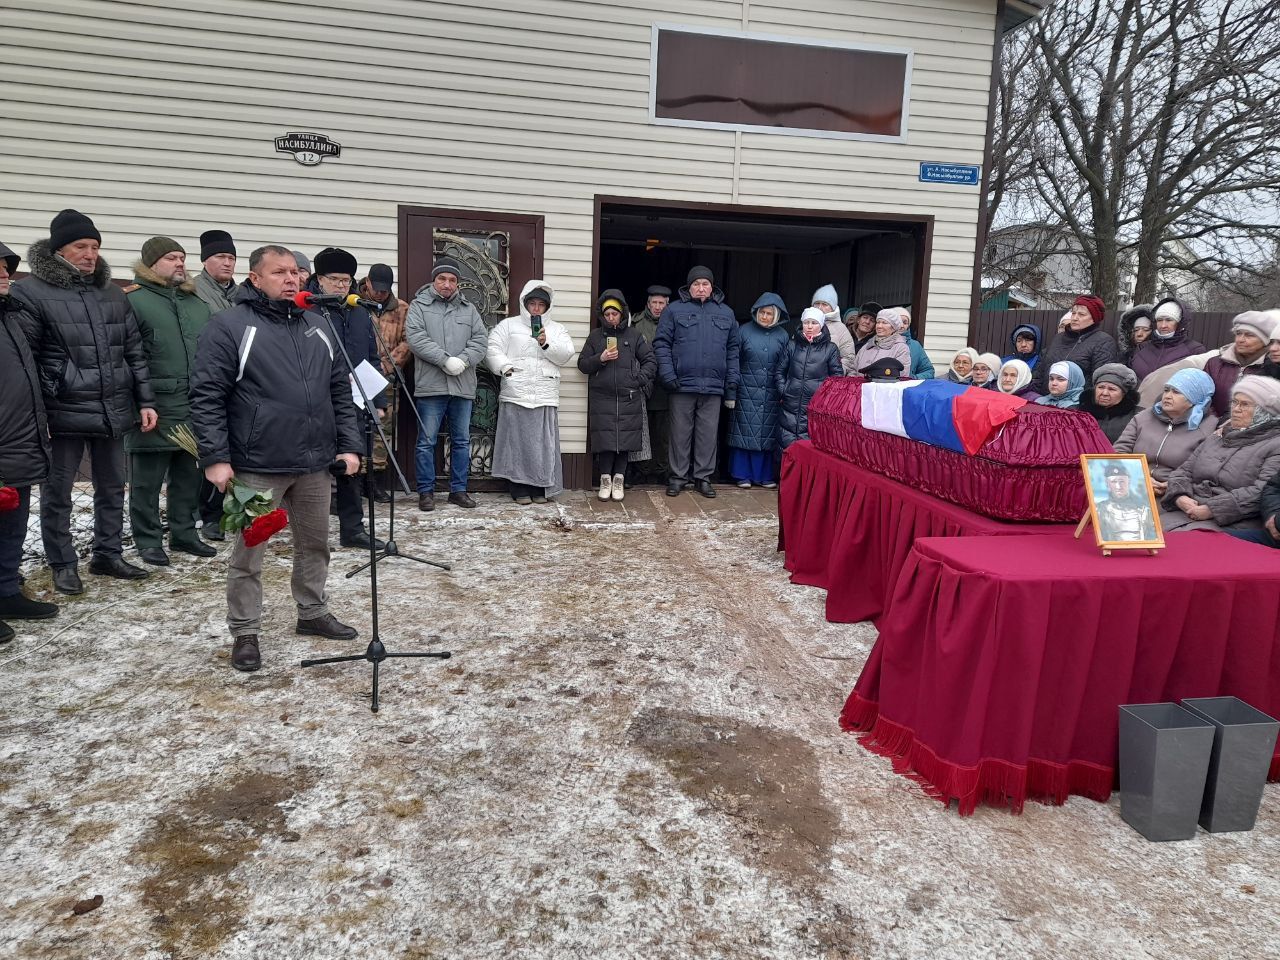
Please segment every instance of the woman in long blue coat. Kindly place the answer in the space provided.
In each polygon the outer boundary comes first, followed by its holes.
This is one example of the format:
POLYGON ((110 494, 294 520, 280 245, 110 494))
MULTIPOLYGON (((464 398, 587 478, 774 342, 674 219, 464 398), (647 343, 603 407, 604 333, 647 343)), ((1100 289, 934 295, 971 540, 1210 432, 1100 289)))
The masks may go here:
POLYGON ((728 439, 729 449, 729 472, 739 487, 748 488, 755 484, 770 488, 777 486, 775 470, 778 416, 780 403, 772 373, 788 343, 789 336, 784 327, 790 318, 782 299, 776 293, 769 292, 760 296, 752 308, 752 320, 740 328, 740 382, 735 407, 731 412, 728 439))

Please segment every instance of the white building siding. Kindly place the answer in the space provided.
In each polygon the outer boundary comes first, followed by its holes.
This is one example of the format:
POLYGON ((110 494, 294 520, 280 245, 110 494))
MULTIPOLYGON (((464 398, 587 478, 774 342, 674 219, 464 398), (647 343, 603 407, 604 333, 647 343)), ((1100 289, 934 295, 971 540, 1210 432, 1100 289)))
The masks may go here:
MULTIPOLYGON (((147 236, 172 234, 195 253, 198 232, 214 225, 231 230, 243 255, 264 242, 283 242, 312 253, 329 243, 348 247, 364 266, 379 260, 395 265, 398 204, 544 215, 544 272, 559 290, 557 313, 580 343, 588 329, 595 194, 935 216, 928 293, 928 343, 936 361, 962 344, 966 335, 979 196, 977 189, 920 184, 920 161, 982 162, 996 0, 801 0, 766 3, 731 0, 615 0, 487 0, 486 4, 365 0, 355 16, 346 0, 283 3, 225 0, 204 13, 163 3, 45 0, 38 7, 9 10, 0 43, 0 74, 7 102, 0 158, 5 173, 0 238, 19 249, 43 234, 56 210, 72 205, 93 217, 104 235, 104 252, 118 275, 125 275, 147 236), (655 126, 648 122, 651 27, 654 21, 910 48, 915 52, 907 143, 886 143, 655 126), (343 144, 342 157, 308 169, 273 151, 272 139, 290 130, 315 130, 343 144)), ((571 370, 563 386, 562 434, 566 453, 585 450, 585 385, 571 370)))

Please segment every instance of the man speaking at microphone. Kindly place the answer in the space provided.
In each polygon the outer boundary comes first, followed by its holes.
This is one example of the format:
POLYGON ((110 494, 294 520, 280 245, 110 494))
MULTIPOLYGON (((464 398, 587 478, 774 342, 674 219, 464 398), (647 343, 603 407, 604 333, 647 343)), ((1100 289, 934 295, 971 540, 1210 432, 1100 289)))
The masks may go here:
MULTIPOLYGON (((267 245, 252 252, 247 280, 235 291, 232 308, 213 317, 200 337, 190 384, 192 418, 206 478, 222 491, 233 476, 252 490, 271 493, 272 503, 288 511, 294 549, 292 591, 297 607, 297 633, 342 640, 355 639, 358 631, 338 621, 329 611, 325 589, 329 562, 328 513, 331 463, 340 458, 349 477, 359 470, 362 439, 345 362, 322 318, 295 306, 299 272, 292 252, 283 246, 267 245)), ((249 549, 237 535, 230 558, 227 583, 228 625, 233 639, 232 664, 237 670, 250 671, 260 668, 259 640, 262 628, 261 568, 264 544, 249 549)))
MULTIPOLYGON (((320 302, 311 309, 326 316, 341 339, 352 364, 357 366, 366 359, 376 371, 382 367, 370 313, 363 305, 320 302)), ((354 278, 358 268, 357 260, 347 251, 331 247, 323 250, 313 258, 314 271, 303 290, 324 297, 347 297, 351 295, 354 278)), ((361 479, 357 476, 337 477, 336 494, 341 546, 369 550, 371 533, 365 530, 361 479)), ((385 390, 372 399, 379 420, 384 419, 387 402, 385 390)), ((380 550, 383 545, 379 540, 375 547, 380 550)))

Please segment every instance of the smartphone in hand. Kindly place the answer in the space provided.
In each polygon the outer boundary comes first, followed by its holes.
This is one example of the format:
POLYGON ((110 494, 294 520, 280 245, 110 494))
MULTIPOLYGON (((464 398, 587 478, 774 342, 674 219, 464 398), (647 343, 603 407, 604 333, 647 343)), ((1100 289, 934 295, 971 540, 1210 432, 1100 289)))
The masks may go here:
POLYGON ((542 330, 542 324, 540 318, 535 316, 531 320, 531 336, 536 339, 540 334, 542 330))
POLYGON ((617 336, 608 336, 606 339, 606 350, 617 351, 617 336))

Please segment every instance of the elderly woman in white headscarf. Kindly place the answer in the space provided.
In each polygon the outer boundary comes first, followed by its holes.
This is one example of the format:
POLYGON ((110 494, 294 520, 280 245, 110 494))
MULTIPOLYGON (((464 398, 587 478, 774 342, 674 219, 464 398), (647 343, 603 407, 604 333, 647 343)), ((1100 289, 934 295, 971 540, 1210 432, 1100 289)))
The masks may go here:
POLYGON ((1000 369, 997 386, 1000 392, 1015 396, 1034 403, 1041 395, 1030 385, 1033 378, 1031 369, 1025 361, 1018 359, 1005 360, 1000 369))
POLYGON ((898 360, 902 365, 904 373, 911 370, 911 353, 902 332, 905 323, 901 314, 896 308, 883 309, 877 314, 875 335, 856 355, 854 366, 858 372, 863 372, 890 358, 898 360))
POLYGON ((943 378, 953 383, 968 384, 972 383, 972 371, 974 364, 979 359, 979 354, 974 348, 966 346, 957 352, 950 363, 948 371, 943 378))
POLYGON ((1002 364, 999 356, 992 353, 981 353, 973 365, 971 379, 972 385, 995 391, 998 390, 998 382, 999 374, 1002 364))
POLYGON ((1186 462, 1169 476, 1162 500, 1161 522, 1165 530, 1200 528, 1256 528, 1260 526, 1260 498, 1264 487, 1280 470, 1280 381, 1252 374, 1242 378, 1232 387, 1228 422, 1196 448, 1186 462))

